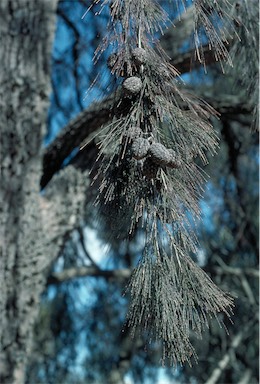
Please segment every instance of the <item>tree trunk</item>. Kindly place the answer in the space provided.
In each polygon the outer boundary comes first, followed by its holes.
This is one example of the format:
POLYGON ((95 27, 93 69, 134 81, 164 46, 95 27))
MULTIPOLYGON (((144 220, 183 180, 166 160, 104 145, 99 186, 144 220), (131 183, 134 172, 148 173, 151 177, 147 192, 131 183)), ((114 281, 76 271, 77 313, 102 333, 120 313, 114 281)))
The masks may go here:
POLYGON ((1 324, 1 350, 0 383, 23 383, 26 361, 31 347, 33 323, 37 314, 39 298, 45 284, 44 270, 50 263, 50 256, 46 250, 46 237, 44 233, 42 202, 39 191, 42 164, 41 149, 45 128, 50 89, 50 70, 51 44, 55 27, 55 11, 58 0, 0 0, 0 18, 1 42, 0 46, 1 66, 1 84, 0 91, 1 109, 1 161, 2 167, 1 190, 2 223, 1 237, 3 248, 1 264, 1 283, 0 302, 1 324))

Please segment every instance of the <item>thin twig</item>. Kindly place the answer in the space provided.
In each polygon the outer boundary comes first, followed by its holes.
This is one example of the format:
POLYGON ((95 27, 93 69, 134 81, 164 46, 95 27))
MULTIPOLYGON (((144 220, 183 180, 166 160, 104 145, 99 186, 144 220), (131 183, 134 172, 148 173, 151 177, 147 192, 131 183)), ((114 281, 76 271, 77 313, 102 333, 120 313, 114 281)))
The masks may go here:
POLYGON ((70 268, 58 273, 54 273, 48 278, 47 283, 48 285, 53 284, 60 284, 67 281, 77 278, 90 276, 95 277, 102 277, 108 279, 128 279, 131 274, 131 270, 127 268, 126 269, 110 270, 102 270, 98 268, 90 266, 92 267, 70 268))
POLYGON ((245 332, 245 330, 243 330, 238 333, 233 339, 231 346, 227 352, 219 362, 209 378, 206 382, 205 384, 213 384, 217 383, 218 380, 228 365, 230 361, 232 353, 235 351, 240 344, 243 339, 245 332))
POLYGON ((250 380, 252 376, 252 370, 248 369, 247 369, 242 377, 238 383, 239 384, 249 384, 250 382, 250 380))
POLYGON ((93 259, 90 255, 86 247, 83 234, 82 231, 81 227, 79 230, 78 228, 79 240, 81 245, 84 252, 86 256, 90 261, 94 267, 98 270, 100 269, 98 265, 93 259))
POLYGON ((228 274, 238 276, 247 275, 252 277, 259 278, 260 275, 258 269, 248 268, 243 269, 238 267, 232 267, 226 266, 228 267, 224 269, 223 267, 215 267, 214 270, 219 274, 228 274))
POLYGON ((216 260, 218 263, 220 267, 221 268, 217 267, 215 268, 219 273, 232 274, 239 276, 248 275, 254 277, 259 278, 259 270, 251 268, 247 268, 231 267, 226 264, 219 256, 216 256, 216 260))

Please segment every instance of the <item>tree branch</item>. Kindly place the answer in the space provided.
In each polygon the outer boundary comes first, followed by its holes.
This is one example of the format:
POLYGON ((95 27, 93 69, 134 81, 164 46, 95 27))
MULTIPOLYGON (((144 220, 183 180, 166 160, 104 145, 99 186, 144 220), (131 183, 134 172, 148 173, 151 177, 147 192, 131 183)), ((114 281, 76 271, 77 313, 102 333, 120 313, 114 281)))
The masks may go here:
POLYGON ((241 276, 246 275, 257 278, 259 278, 260 275, 258 270, 252 268, 248 268, 242 269, 243 268, 224 266, 226 267, 221 266, 223 267, 215 267, 214 270, 219 274, 229 274, 237 276, 241 276))
POLYGON ((252 371, 251 369, 247 369, 242 377, 238 383, 239 384, 249 384, 252 376, 252 371))
MULTIPOLYGON (((173 59, 170 63, 176 68, 183 74, 189 72, 194 68, 201 67, 202 65, 205 67, 210 65, 216 63, 216 58, 212 49, 211 50, 208 46, 204 46, 203 49, 203 58, 205 62, 204 64, 200 61, 199 61, 193 49, 189 51, 184 53, 176 59, 173 59)), ((229 46, 230 45, 225 44, 225 45, 228 50, 229 46)))
POLYGON ((100 103, 94 103, 86 110, 82 112, 67 125, 60 133, 57 137, 46 149, 43 158, 43 173, 41 181, 41 187, 44 188, 48 183, 52 177, 61 167, 64 161, 70 154, 73 150, 81 144, 83 140, 99 127, 110 119, 111 111, 115 101, 115 94, 105 99, 100 103))
POLYGON ((108 279, 128 279, 131 275, 131 270, 129 269, 102 270, 92 266, 90 267, 71 268, 61 272, 52 274, 48 279, 47 282, 48 285, 53 284, 60 284, 69 280, 76 278, 91 276, 92 277, 102 277, 108 279))
POLYGON ((223 357, 218 363, 216 368, 213 371, 211 375, 208 379, 205 384, 214 384, 218 382, 218 380, 228 365, 231 359, 232 354, 234 353, 241 343, 246 334, 253 322, 251 322, 251 323, 237 334, 233 339, 230 347, 226 353, 223 357))
MULTIPOLYGON (((112 111, 118 97, 116 93, 106 98, 102 101, 93 103, 88 109, 82 112, 65 127, 51 144, 46 148, 43 159, 43 173, 41 181, 41 187, 44 188, 48 183, 52 177, 61 167, 65 159, 69 156, 73 149, 77 148, 87 137, 101 126, 109 121, 112 116, 112 111)), ((232 100, 232 104, 227 101, 221 100, 211 100, 211 105, 219 112, 226 115, 231 115, 248 114, 252 113, 253 107, 241 100, 232 100)))

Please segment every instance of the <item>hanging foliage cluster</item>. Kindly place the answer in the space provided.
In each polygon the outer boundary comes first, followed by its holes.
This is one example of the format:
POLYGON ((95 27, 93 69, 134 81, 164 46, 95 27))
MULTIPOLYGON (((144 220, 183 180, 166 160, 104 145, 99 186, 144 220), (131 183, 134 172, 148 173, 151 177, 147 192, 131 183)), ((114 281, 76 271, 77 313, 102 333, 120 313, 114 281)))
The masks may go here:
MULTIPOLYGON (((99 192, 96 201, 101 215, 109 217, 111 229, 120 236, 120 228, 127 223, 127 236, 132 236, 139 227, 143 228, 145 233, 145 244, 142 257, 133 272, 128 289, 131 299, 127 321, 134 331, 142 329, 148 336, 148 341, 161 341, 163 350, 162 359, 174 364, 189 362, 192 355, 196 358, 196 354, 190 342, 190 333, 195 332, 200 338, 204 328, 208 326, 208 318, 223 312, 229 315, 232 307, 232 299, 218 288, 190 257, 197 253, 198 244, 194 232, 194 223, 187 213, 192 212, 194 217, 200 217, 199 201, 202 195, 205 176, 194 160, 199 156, 203 163, 207 163, 206 153, 214 155, 218 142, 208 118, 217 114, 207 103, 183 90, 178 73, 154 36, 163 33, 163 29, 170 23, 169 17, 157 2, 152 0, 103 0, 98 13, 106 6, 110 8, 110 20, 106 36, 99 47, 96 56, 112 45, 114 50, 107 61, 108 68, 118 81, 117 98, 112 114, 114 118, 99 133, 99 148, 98 165, 93 176, 99 192)), ((203 63, 203 53, 200 39, 207 39, 208 43, 215 51, 216 58, 230 60, 225 44, 228 32, 225 21, 227 2, 220 8, 216 1, 194 0, 195 45, 198 56, 203 63)))

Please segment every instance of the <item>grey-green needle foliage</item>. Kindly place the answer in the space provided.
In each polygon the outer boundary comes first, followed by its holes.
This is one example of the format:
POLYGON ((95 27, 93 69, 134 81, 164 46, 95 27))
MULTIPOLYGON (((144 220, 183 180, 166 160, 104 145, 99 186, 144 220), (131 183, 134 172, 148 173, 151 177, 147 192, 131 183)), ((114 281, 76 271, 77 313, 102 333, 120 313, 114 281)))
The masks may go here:
MULTIPOLYGON (((99 135, 99 167, 95 167, 94 183, 98 183, 99 193, 96 200, 100 213, 112 220, 111 230, 121 238, 120 229, 127 224, 126 238, 142 227, 145 233, 145 245, 142 258, 134 270, 129 285, 131 300, 127 321, 134 331, 141 329, 148 335, 148 340, 162 343, 162 360, 175 364, 189 362, 196 354, 190 342, 190 332, 194 332, 201 338, 204 327, 208 327, 208 319, 223 311, 229 316, 232 306, 232 299, 220 290, 189 256, 197 254, 197 241, 193 230, 194 226, 186 212, 192 212, 195 218, 200 216, 199 201, 202 195, 205 176, 193 160, 199 156, 203 163, 207 163, 206 153, 215 154, 219 142, 209 121, 210 116, 214 116, 215 112, 207 103, 184 91, 180 85, 179 72, 170 64, 169 59, 154 36, 170 22, 166 13, 155 0, 104 0, 99 8, 110 7, 111 18, 106 36, 96 53, 97 58, 110 44, 115 48, 108 61, 108 67, 117 80, 118 88, 117 92, 118 98, 114 109, 112 122, 103 128, 99 135)), ((215 1, 194 0, 195 47, 198 55, 203 63, 203 52, 200 46, 200 40, 203 29, 211 49, 215 49, 216 59, 230 59, 223 41, 223 34, 228 32, 225 21, 227 1, 222 9, 215 1)))
POLYGON ((239 92, 242 84, 247 100, 251 100, 254 106, 254 112, 253 127, 256 129, 259 121, 258 117, 259 85, 259 2, 256 0, 241 0, 234 3, 232 7, 232 12, 234 16, 235 26, 239 40, 235 41, 231 50, 230 54, 234 62, 234 68, 233 75, 235 79, 235 92, 239 92), (241 40, 242 44, 239 43, 241 40))

